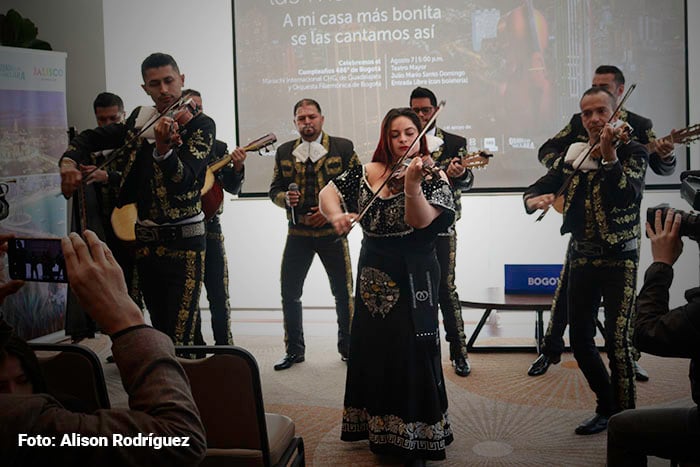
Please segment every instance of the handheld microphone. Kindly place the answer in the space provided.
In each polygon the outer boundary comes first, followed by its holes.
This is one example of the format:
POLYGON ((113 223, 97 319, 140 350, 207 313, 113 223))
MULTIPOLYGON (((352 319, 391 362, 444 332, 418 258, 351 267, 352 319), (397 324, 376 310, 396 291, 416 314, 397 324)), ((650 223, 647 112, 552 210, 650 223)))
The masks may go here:
MULTIPOLYGON (((298 192, 299 190, 299 186, 295 183, 294 182, 289 184, 288 189, 289 192, 298 192)), ((290 206, 291 212, 291 217, 292 225, 296 225, 297 222, 296 219, 295 211, 294 206, 290 206)))

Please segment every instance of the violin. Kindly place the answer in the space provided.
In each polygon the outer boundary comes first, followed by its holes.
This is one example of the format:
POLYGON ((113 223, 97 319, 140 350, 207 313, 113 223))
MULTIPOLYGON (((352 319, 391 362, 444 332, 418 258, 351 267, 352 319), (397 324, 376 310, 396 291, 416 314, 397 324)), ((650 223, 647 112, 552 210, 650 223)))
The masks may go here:
MULTIPOLYGON (((618 120, 612 124, 613 128, 613 148, 617 150, 621 145, 626 144, 631 140, 633 129, 629 123, 621 120, 618 120)), ((599 159, 602 157, 600 145, 600 136, 597 143, 593 147, 589 156, 594 159, 599 159)))
POLYGON ((180 104, 170 109, 166 116, 167 116, 173 119, 174 123, 177 123, 177 130, 174 124, 171 127, 171 133, 169 141, 171 148, 179 146, 182 144, 182 136, 186 134, 187 130, 185 127, 195 116, 201 112, 201 108, 197 104, 191 97, 183 100, 180 104))
MULTIPOLYGON (((391 194, 394 195, 403 192, 406 172, 413 158, 406 158, 390 176, 387 182, 387 186, 391 194)), ((422 176, 423 180, 431 181, 432 180, 440 177, 440 167, 435 164, 435 162, 430 155, 420 156, 423 162, 422 171, 422 176)))
MULTIPOLYGON (((614 133, 613 140, 613 148, 617 149, 621 145, 626 144, 631 140, 631 136, 633 129, 629 123, 620 120, 618 120, 612 124, 614 133)), ((553 203, 552 206, 557 213, 564 214, 564 200, 563 189, 562 192, 557 194, 553 203)), ((600 160, 602 156, 599 139, 589 152, 589 157, 600 160)), ((583 159, 574 169, 577 170, 583 163, 583 159)))

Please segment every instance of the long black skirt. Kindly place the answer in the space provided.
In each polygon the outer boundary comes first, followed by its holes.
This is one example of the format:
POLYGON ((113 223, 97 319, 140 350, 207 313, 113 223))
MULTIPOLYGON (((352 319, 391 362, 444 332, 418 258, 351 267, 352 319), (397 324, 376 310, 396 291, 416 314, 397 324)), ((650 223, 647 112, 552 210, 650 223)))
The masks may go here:
MULTIPOLYGON (((351 330, 350 358, 348 363, 341 439, 345 441, 369 440, 372 452, 409 459, 416 458, 440 460, 445 458, 445 447, 452 442, 453 436, 447 414, 447 399, 440 357, 439 335, 429 340, 417 338, 411 308, 412 295, 403 261, 394 255, 382 256, 375 251, 369 254, 363 243, 358 272, 355 303, 356 307, 351 330)), ((435 261, 434 252, 426 257, 426 261, 435 261)), ((437 322, 437 305, 434 306, 435 322, 437 322)))

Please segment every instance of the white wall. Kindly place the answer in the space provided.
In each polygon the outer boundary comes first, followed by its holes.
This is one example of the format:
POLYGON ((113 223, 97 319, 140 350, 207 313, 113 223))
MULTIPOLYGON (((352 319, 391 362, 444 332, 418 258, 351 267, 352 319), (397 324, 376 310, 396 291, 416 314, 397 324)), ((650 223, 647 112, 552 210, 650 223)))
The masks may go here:
POLYGON ((106 90, 105 85, 105 65, 104 42, 102 19, 102 3, 94 0, 63 0, 57 1, 35 0, 2 0, 0 11, 4 14, 11 8, 17 10, 22 16, 31 20, 38 29, 38 38, 49 42, 55 51, 68 52, 66 67, 66 85, 68 126, 75 126, 80 130, 95 127, 95 119, 91 104, 98 93, 106 90))
MULTIPOLYGON (((554 212, 549 213, 540 223, 534 223, 535 216, 525 215, 520 195, 467 196, 462 197, 463 217, 458 224, 458 251, 456 281, 460 293, 466 298, 470 290, 492 286, 502 286, 504 279, 503 265, 507 263, 562 263, 568 238, 558 234, 562 216, 554 212)), ((235 308, 280 308, 279 269, 286 231, 284 211, 266 199, 235 199, 227 202, 222 219, 229 265, 231 306, 235 308)), ((685 252, 676 265, 676 275, 672 289, 673 305, 682 303, 683 291, 698 284, 699 268, 697 243, 685 239, 685 252)), ((323 267, 316 258, 306 282, 303 300, 305 306, 331 306, 333 301, 323 267)), ((665 202, 685 209, 686 204, 676 192, 654 192, 645 193, 643 208, 665 202)), ((361 234, 357 228, 349 235, 351 255, 354 269, 359 255, 361 234)), ((651 259, 648 240, 643 238, 640 265, 640 280, 651 259)))
MULTIPOLYGON (((231 0, 209 0, 195 3, 182 0, 102 0, 104 40, 94 31, 100 21, 93 18, 101 3, 87 0, 64 0, 49 2, 37 0, 2 0, 5 4, 32 18, 40 28, 40 37, 53 43, 56 50, 68 51, 70 85, 68 90, 69 118, 73 109, 80 109, 90 115, 92 97, 102 89, 93 89, 101 74, 94 71, 103 63, 106 89, 121 95, 129 108, 150 102, 141 89, 140 63, 150 52, 161 51, 174 55, 186 77, 185 85, 202 91, 207 112, 217 121, 218 138, 235 145, 234 91, 233 86, 231 0), (94 48, 104 46, 104 51, 95 52, 94 48)), ((525 214, 518 194, 481 196, 468 195, 463 198, 464 215, 458 226, 457 282, 464 296, 471 287, 493 286, 503 284, 503 263, 559 263, 563 259, 566 239, 559 235, 560 216, 551 212, 541 224, 525 214)), ((283 211, 266 199, 237 199, 228 201, 222 218, 230 267, 230 290, 232 306, 248 308, 279 308, 279 268, 286 230, 283 211)), ((691 122, 700 122, 700 91, 695 85, 700 73, 700 1, 688 0, 690 96, 691 122)), ((681 301, 683 289, 699 284, 698 250, 696 243, 686 240, 686 250, 677 267, 673 296, 681 301)), ((325 273, 316 259, 307 280, 303 302, 308 306, 332 306, 332 299, 325 273)), ((664 202, 683 209, 688 205, 674 192, 646 192, 644 207, 664 202)), ((350 235, 353 263, 357 260, 361 235, 358 229, 350 235)), ((649 243, 643 239, 640 275, 650 261, 649 243)), ((695 147, 692 153, 694 168, 699 168, 699 148, 695 147)))
POLYGON ((123 97, 127 109, 131 109, 139 105, 153 105, 151 101, 139 85, 143 83, 139 68, 143 59, 153 52, 166 52, 174 57, 185 77, 185 86, 199 90, 203 95, 203 103, 207 114, 213 117, 217 125, 217 138, 231 144, 235 143, 235 117, 234 100, 232 18, 231 0, 209 0, 201 2, 178 0, 103 0, 106 77, 107 88, 123 97))

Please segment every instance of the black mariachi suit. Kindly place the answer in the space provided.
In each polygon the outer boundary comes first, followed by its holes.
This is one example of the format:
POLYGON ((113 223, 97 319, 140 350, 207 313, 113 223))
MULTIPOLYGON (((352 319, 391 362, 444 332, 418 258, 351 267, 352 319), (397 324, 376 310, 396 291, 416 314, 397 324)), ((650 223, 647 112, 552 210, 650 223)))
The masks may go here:
MULTIPOLYGON (((449 226, 447 230, 438 234, 435 243, 437 256, 441 272, 439 290, 439 301, 447 340, 450 344, 450 359, 455 360, 461 356, 467 359, 467 349, 461 307, 455 284, 456 240, 456 234, 454 224, 449 226)), ((453 158, 464 156, 467 151, 467 144, 466 139, 460 136, 446 132, 436 127, 435 136, 443 140, 443 145, 430 155, 437 165, 445 171, 453 158)), ((456 211, 455 222, 461 218, 461 192, 469 190, 473 183, 473 174, 468 168, 462 177, 449 179, 454 197, 456 211)))
MULTIPOLYGON (((108 180, 103 184, 95 184, 102 223, 106 242, 112 251, 117 261, 123 270, 129 295, 143 309, 143 302, 138 285, 138 276, 135 263, 135 252, 136 248, 134 243, 121 240, 116 235, 111 223, 111 214, 116 206, 119 189, 123 174, 124 160, 116 159, 107 166, 108 180)), ((100 165, 113 151, 105 151, 91 154, 93 165, 100 165)))
MULTIPOLYGON (((215 124, 207 115, 199 114, 187 123, 181 131, 183 144, 173 149, 169 157, 159 161, 153 158, 155 145, 140 137, 125 148, 126 163, 117 201, 118 206, 136 202, 139 222, 155 226, 171 225, 192 219, 192 231, 199 231, 195 226, 201 214, 200 194, 207 162, 215 137, 215 124)), ((155 238, 151 241, 137 240, 136 260, 141 290, 154 327, 169 335, 176 345, 188 345, 193 343, 198 319, 198 304, 204 265, 205 234, 189 236, 189 238, 171 239, 155 238)), ((72 141, 65 155, 77 161, 88 157, 91 152, 122 146, 137 133, 135 125, 140 108, 131 114, 124 125, 112 125, 83 132, 72 141)), ((181 225, 176 230, 182 232, 181 225)))
MULTIPOLYGON (((103 183, 94 183, 89 186, 83 186, 82 193, 76 192, 73 197, 71 231, 79 232, 85 229, 89 229, 95 232, 101 240, 106 242, 123 271, 129 295, 139 307, 143 309, 143 302, 138 287, 135 263, 135 247, 133 242, 122 241, 116 235, 111 224, 111 214, 116 205, 116 197, 121 180, 124 160, 115 159, 103 169, 108 173, 108 180, 103 183), (81 203, 86 214, 86 219, 81 219, 81 203)), ((85 337, 93 337, 97 327, 95 322, 80 308, 76 298, 69 287, 68 299, 66 309, 65 332, 75 340, 85 337)), ((81 162, 85 164, 99 166, 112 153, 112 149, 91 153, 89 158, 81 162)))
POLYGON ((287 210, 288 233, 281 266, 281 290, 285 332, 286 354, 305 355, 301 298, 305 279, 315 254, 318 254, 328 275, 332 292, 335 298, 338 324, 338 350, 344 358, 348 356, 350 323, 353 311, 352 284, 352 273, 347 238, 338 240, 333 228, 328 222, 320 227, 304 226, 304 220, 311 207, 317 206, 319 192, 331 180, 347 170, 361 164, 351 141, 322 133, 321 142, 328 152, 314 163, 309 160, 302 164, 293 154, 294 149, 303 142, 301 138, 281 144, 276 152, 273 178, 268 195, 275 204, 287 210), (294 209, 294 219, 290 208, 286 206, 285 195, 291 182, 299 186, 300 202, 294 209))
MULTIPOLYGON (((554 295, 548 327, 542 342, 541 352, 551 358, 560 356, 564 349, 564 342, 563 337, 568 321, 568 313, 566 307, 566 300, 560 300, 561 292, 566 290, 568 282, 568 270, 565 264, 561 272, 557 288, 554 295)), ((581 114, 576 112, 572 117, 566 127, 555 136, 547 141, 538 149, 538 160, 550 170, 556 159, 574 142, 588 142, 588 135, 582 123, 581 114)), ((628 122, 633 129, 632 139, 644 145, 655 139, 651 120, 635 113, 622 109, 619 116, 621 120, 628 122)), ((676 164, 676 158, 671 156, 670 161, 659 158, 661 157, 655 152, 649 154, 649 165, 656 174, 663 175, 670 175, 674 172, 676 164)), ((635 351, 635 358, 639 359, 639 353, 635 351)))
MULTIPOLYGON (((630 336, 630 322, 632 318, 638 260, 637 242, 640 232, 639 214, 648 157, 646 148, 634 141, 617 149, 618 162, 586 172, 578 171, 564 193, 564 213, 561 233, 571 233, 572 238, 566 264, 569 275, 567 294, 567 305, 569 312, 571 345, 576 359, 590 386, 597 396, 597 413, 606 416, 635 406, 634 374, 630 336), (607 354, 610 360, 610 377, 595 346, 596 321, 601 295, 604 299, 607 354)), ((525 191, 524 199, 543 194, 557 192, 574 169, 560 157, 549 172, 525 191)))
MULTIPOLYGON (((206 224, 206 251, 204 277, 204 283, 210 307, 212 331, 216 345, 234 345, 231 330, 229 296, 228 292, 229 282, 226 251, 219 216, 223 211, 223 203, 217 212, 206 224)), ((244 170, 238 172, 230 165, 225 165, 216 175, 216 180, 224 190, 232 194, 239 194, 244 177, 244 170)), ((209 162, 214 162, 226 155, 228 151, 226 143, 216 139, 213 151, 213 159, 209 162)))
MULTIPOLYGON (((94 183, 88 186, 83 184, 82 193, 78 191, 73 195, 71 231, 80 232, 85 229, 90 229, 103 241, 108 245, 118 263, 123 271, 129 294, 134 301, 143 309, 143 304, 137 282, 137 276, 135 266, 135 248, 132 242, 126 242, 119 239, 115 234, 111 224, 111 215, 116 203, 116 194, 121 181, 123 161, 115 160, 105 168, 109 179, 104 183, 94 183), (86 218, 82 220, 81 205, 85 212, 86 218)), ((94 333, 97 329, 96 323, 81 309, 76 298, 69 287, 66 309, 65 332, 75 340, 85 337, 94 337, 94 333)), ((106 150, 89 154, 89 159, 79 162, 90 165, 100 165, 113 150, 106 150)))

